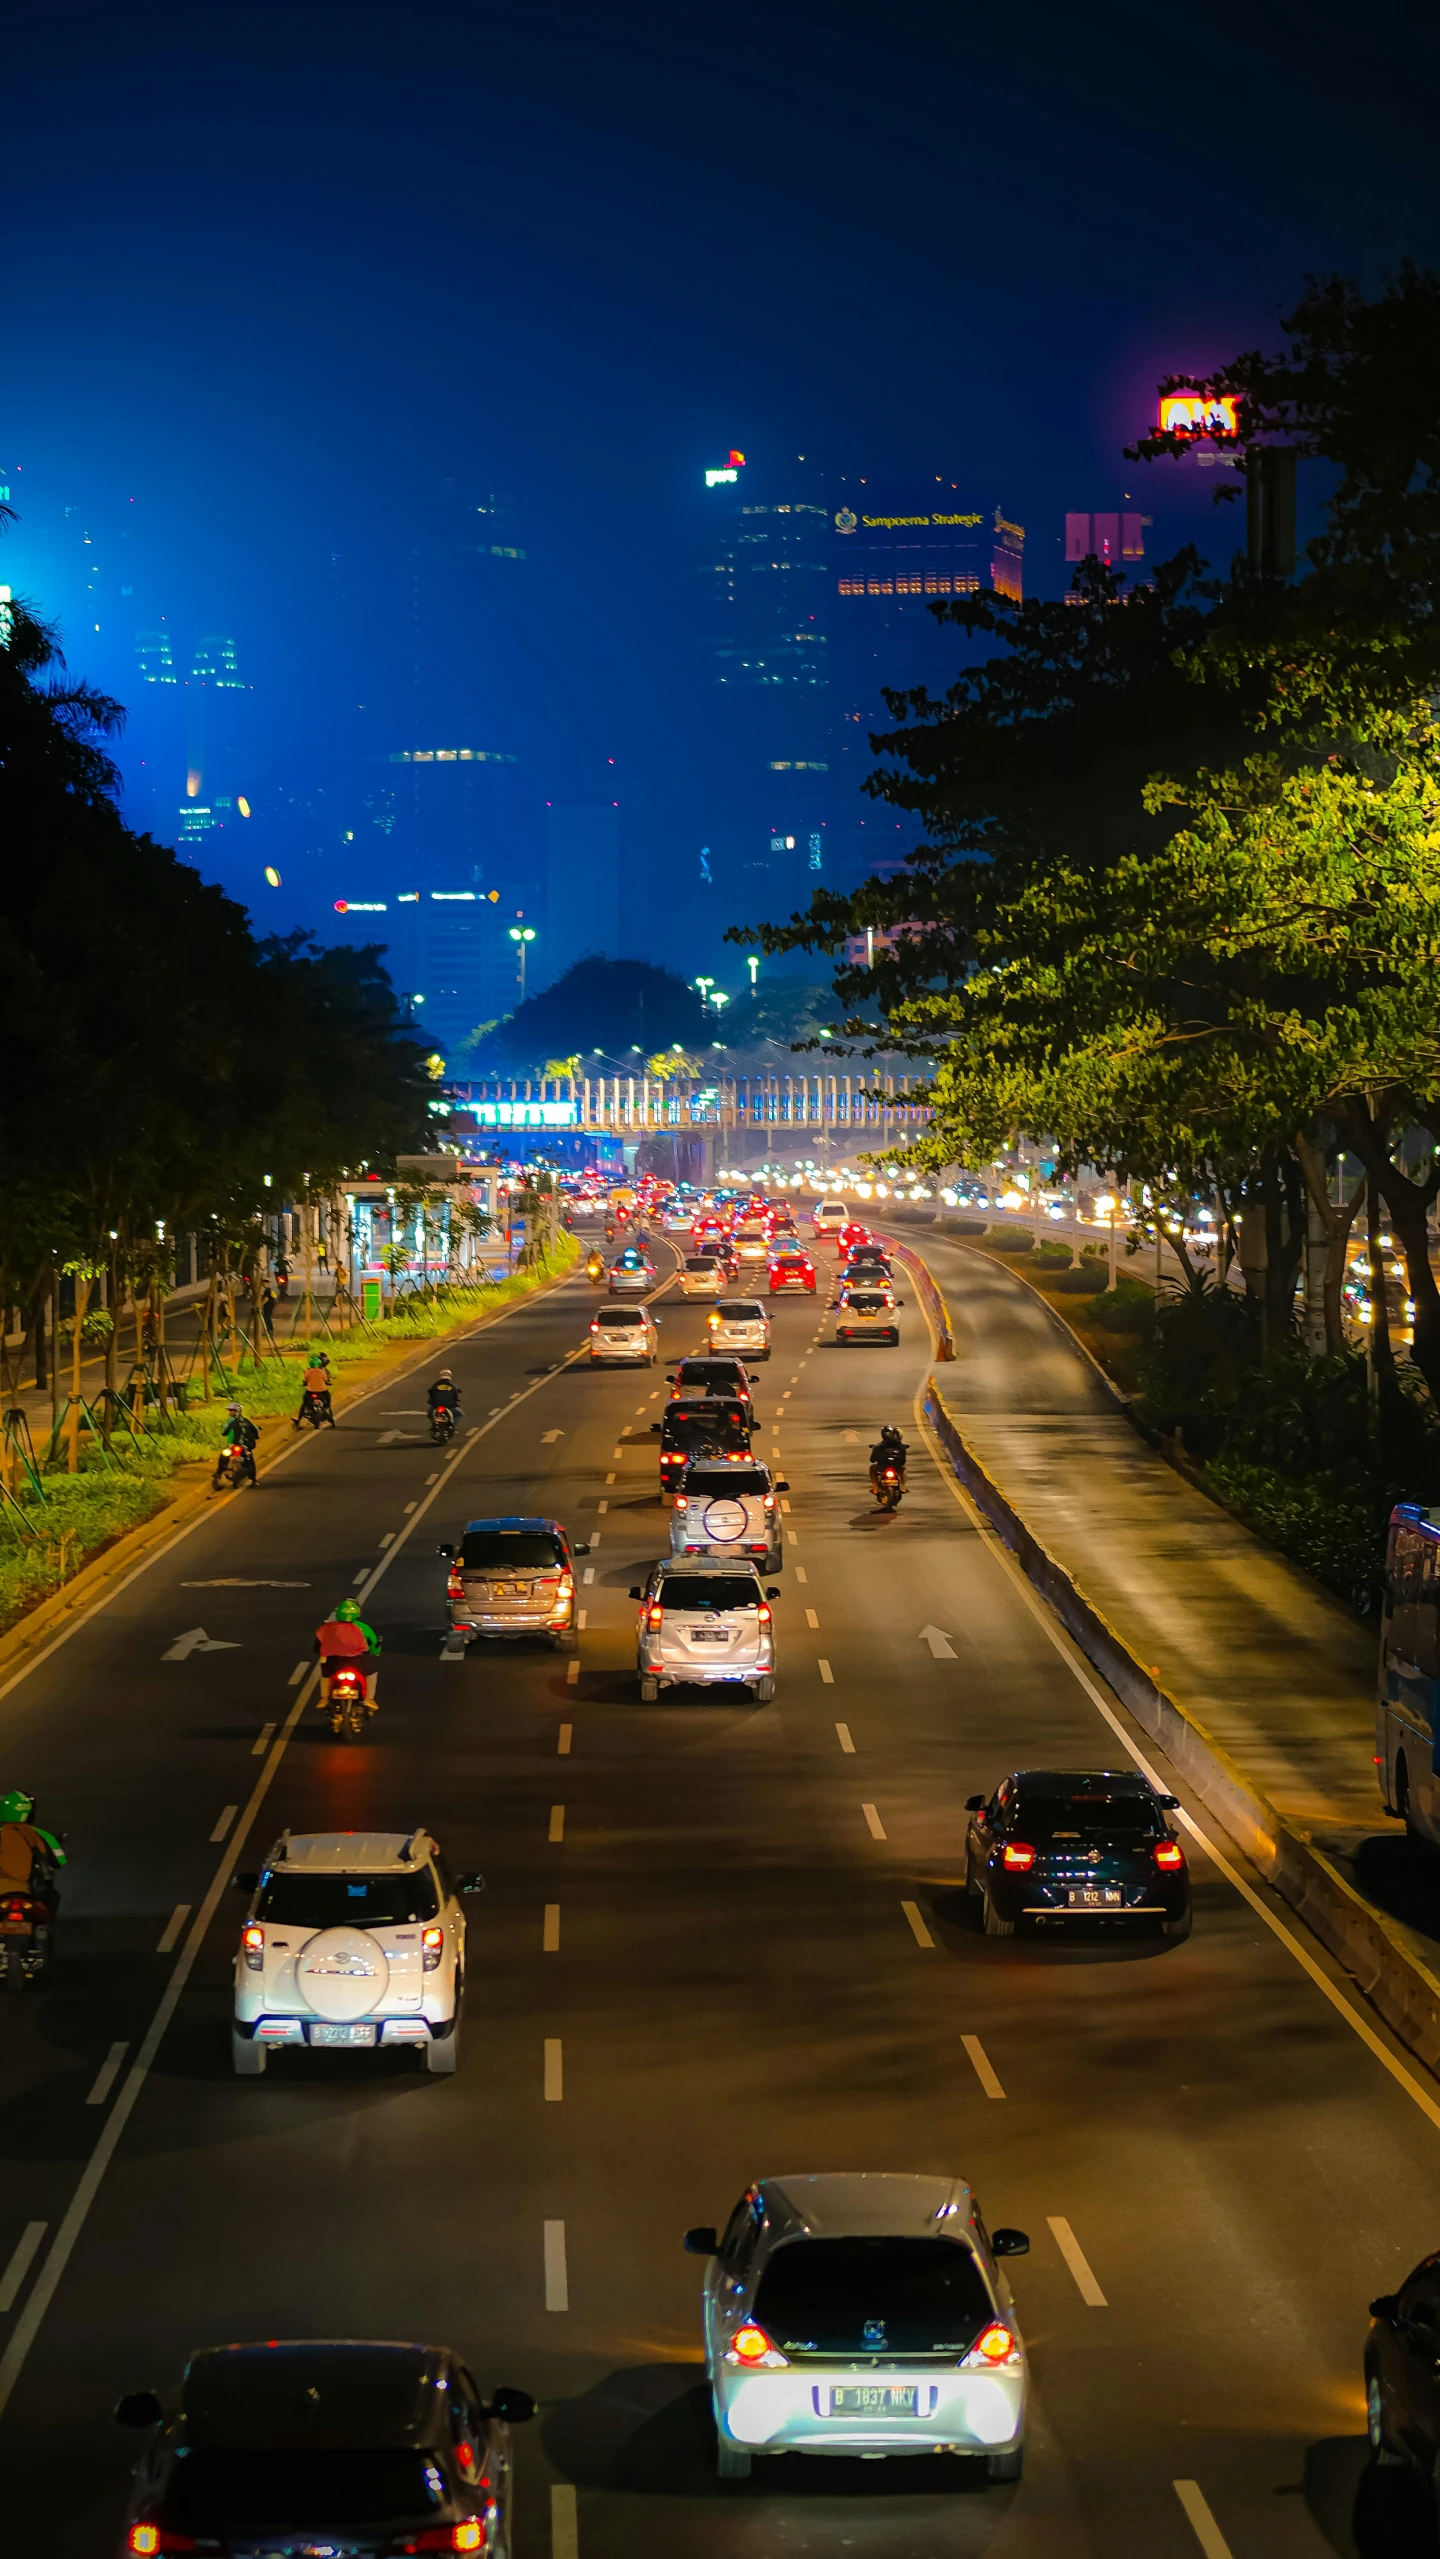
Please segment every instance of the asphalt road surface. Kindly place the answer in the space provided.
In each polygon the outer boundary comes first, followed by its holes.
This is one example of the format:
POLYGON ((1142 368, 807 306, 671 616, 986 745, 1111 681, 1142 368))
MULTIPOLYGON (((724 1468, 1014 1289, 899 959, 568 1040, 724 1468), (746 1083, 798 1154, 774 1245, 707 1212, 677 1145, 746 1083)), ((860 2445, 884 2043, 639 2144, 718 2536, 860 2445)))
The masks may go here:
MULTIPOLYGON (((60 1947, 45 1989, 0 2004, 0 2436, 7 2552, 85 2559, 114 2550, 132 2447, 108 2418, 121 2388, 169 2382, 195 2344, 286 2333, 423 2337, 454 2344, 482 2378, 535 2390, 542 2415, 517 2438, 516 2559, 755 2559, 841 2549, 864 2559, 1141 2559, 1433 2550, 1433 2532, 1404 2479, 1365 2471, 1359 2370, 1366 2304, 1440 2237, 1440 2093, 1385 2037, 1295 1921, 1192 1844, 1197 1926, 1183 1946, 986 1942, 959 1897, 964 1798, 1015 1765, 1123 1763, 1132 1727, 1090 1681, 928 1455, 911 1419, 928 1347, 912 1302, 899 1349, 834 1348, 819 1301, 781 1302, 756 1402, 791 1489, 774 1705, 697 1694, 639 1705, 629 1586, 667 1543, 650 1424, 664 1373, 573 1366, 594 1298, 578 1278, 453 1350, 472 1438, 436 1453, 425 1434, 422 1374, 384 1387, 251 1490, 227 1498, 0 1700, 4 1778, 26 1780, 71 1839, 60 1947), (959 2460, 758 2462, 750 2482, 718 2485, 698 2355, 699 2265, 679 2248, 690 2223, 721 2220, 754 2175, 823 2168, 959 2171, 1033 2246, 1012 2277, 1036 2377, 1026 2477, 1002 2488, 959 2460), (471 1909, 468 2001, 457 2077, 428 2079, 411 2055, 276 2055, 258 2083, 230 2076, 229 1971, 242 1905, 225 1883, 279 1832, 422 1822, 489 1885, 471 1909), (593 1541, 577 1667, 537 1645, 442 1658, 444 1570, 433 1551, 468 1515, 550 1512, 593 1541), (297 1681, 317 1620, 354 1586, 385 1637, 379 1718, 362 1744, 333 1743, 297 1681), (904 1508, 882 1520, 867 1496, 867 1444, 884 1419, 906 1426, 913 1454, 904 1508)), ((699 1344, 703 1310, 660 1301, 665 1359, 699 1344)))

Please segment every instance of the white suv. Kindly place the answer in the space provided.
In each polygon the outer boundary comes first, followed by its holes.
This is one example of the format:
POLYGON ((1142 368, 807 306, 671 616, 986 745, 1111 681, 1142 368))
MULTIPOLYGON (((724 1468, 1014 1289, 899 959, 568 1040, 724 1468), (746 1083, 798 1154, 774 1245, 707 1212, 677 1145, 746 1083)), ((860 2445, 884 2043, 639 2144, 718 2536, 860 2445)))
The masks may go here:
POLYGON ((430 2073, 456 2070, 464 1978, 465 1922, 459 1894, 483 1891, 483 1878, 473 1873, 452 1880, 434 1838, 419 1828, 411 1833, 281 1834, 259 1873, 236 1874, 234 1884, 252 1897, 236 1956, 232 2059, 237 2076, 259 2076, 273 2047, 368 2049, 403 2044, 421 2047, 430 2073))
POLYGON ((775 1479, 763 1464, 708 1466, 702 1463, 689 1466, 678 1482, 671 1519, 671 1555, 678 1557, 695 1556, 753 1564, 757 1570, 772 1573, 781 1570, 784 1558, 776 1497, 789 1489, 785 1479, 775 1479))

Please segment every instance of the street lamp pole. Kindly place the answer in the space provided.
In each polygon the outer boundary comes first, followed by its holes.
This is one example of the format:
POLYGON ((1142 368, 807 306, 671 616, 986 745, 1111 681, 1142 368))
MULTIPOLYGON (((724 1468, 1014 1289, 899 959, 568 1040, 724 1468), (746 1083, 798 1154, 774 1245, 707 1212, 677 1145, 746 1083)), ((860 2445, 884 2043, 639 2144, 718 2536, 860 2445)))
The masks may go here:
POLYGON ((526 966, 528 945, 536 939, 536 929, 518 926, 509 928, 509 938, 517 945, 519 997, 522 1005, 526 999, 526 966))

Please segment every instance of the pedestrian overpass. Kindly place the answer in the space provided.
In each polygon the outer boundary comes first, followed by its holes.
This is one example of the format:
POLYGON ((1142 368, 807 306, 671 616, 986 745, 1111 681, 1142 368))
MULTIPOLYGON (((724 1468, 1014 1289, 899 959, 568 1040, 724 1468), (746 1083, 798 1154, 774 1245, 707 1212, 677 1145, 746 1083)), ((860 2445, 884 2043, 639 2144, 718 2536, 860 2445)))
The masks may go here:
POLYGON ((641 1074, 545 1079, 480 1079, 452 1082, 456 1134, 525 1134, 528 1153, 537 1135, 552 1135, 570 1156, 574 1140, 590 1137, 616 1142, 630 1162, 646 1140, 673 1139, 676 1159, 691 1175, 714 1174, 729 1160, 761 1160, 800 1150, 800 1139, 820 1139, 823 1156, 883 1152, 910 1144, 931 1118, 927 1086, 906 1080, 837 1074, 720 1074, 711 1079, 641 1074))

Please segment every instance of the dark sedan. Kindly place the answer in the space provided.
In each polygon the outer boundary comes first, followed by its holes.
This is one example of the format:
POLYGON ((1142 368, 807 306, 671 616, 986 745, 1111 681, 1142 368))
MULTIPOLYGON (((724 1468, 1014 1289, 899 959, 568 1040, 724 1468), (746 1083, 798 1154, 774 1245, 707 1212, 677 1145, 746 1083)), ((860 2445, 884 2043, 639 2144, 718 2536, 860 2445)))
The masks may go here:
POLYGON ((121 2548, 136 2559, 176 2551, 223 2551, 234 2559, 317 2548, 361 2559, 424 2551, 486 2552, 509 2547, 510 2425, 534 2414, 528 2393, 501 2388, 487 2405, 465 2366, 445 2349, 420 2345, 322 2340, 231 2345, 197 2352, 166 2405, 148 2388, 122 2397, 114 2413, 121 2424, 147 2430, 121 2548))
POLYGON ((1431 2253, 1414 2268, 1396 2293, 1382 2295, 1370 2303, 1371 2327, 1364 2360, 1368 2434, 1373 2457, 1379 2464, 1407 2463, 1427 2481, 1440 2477, 1440 2280, 1440 2253, 1431 2253))
POLYGON ((1177 1799, 1159 1794, 1135 1771, 1022 1771, 1007 1775, 989 1799, 978 1795, 967 1800, 966 1893, 982 1908, 985 1934, 1008 1937, 1022 1921, 1041 1929, 1095 1920, 1152 1929, 1172 1940, 1187 1937, 1191 1924, 1190 1880, 1185 1854, 1167 1819, 1177 1799))
POLYGON ((673 1495, 688 1465, 697 1462, 727 1463, 748 1460, 751 1452, 751 1433, 755 1426, 752 1407, 738 1398, 677 1397, 666 1406, 662 1421, 650 1426, 660 1439, 659 1462, 662 1495, 673 1495))

